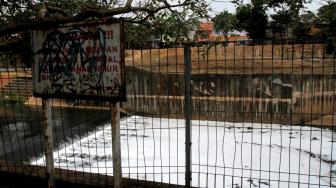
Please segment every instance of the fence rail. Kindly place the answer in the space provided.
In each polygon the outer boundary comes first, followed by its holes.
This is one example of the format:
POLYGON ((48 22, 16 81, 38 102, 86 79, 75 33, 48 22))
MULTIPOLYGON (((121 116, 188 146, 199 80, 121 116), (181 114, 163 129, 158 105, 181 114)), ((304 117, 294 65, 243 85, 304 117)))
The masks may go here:
MULTIPOLYGON (((336 148, 335 144, 336 106, 336 61, 335 52, 326 51, 326 42, 274 43, 266 40, 247 45, 240 45, 234 42, 188 44, 184 47, 175 47, 160 49, 129 49, 125 51, 127 102, 121 104, 121 139, 122 173, 128 186, 141 187, 176 187, 180 186, 209 187, 336 187, 336 148)), ((111 186, 113 173, 111 121, 109 103, 105 101, 70 100, 52 99, 51 106, 54 151, 53 152, 57 186, 63 181, 98 186, 111 186)), ((3 178, 14 173, 18 179, 27 180, 26 176, 42 177, 40 183, 29 182, 33 186, 43 185, 43 174, 45 162, 43 151, 42 100, 32 96, 32 76, 29 63, 25 63, 14 53, 0 55, 0 167, 3 178)))

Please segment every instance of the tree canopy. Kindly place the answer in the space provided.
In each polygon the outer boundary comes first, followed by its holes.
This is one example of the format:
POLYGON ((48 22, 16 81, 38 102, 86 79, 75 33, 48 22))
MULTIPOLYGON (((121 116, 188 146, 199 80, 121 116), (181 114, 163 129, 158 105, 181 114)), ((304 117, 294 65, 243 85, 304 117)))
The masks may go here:
POLYGON ((196 17, 201 18, 206 16, 208 11, 208 7, 205 0, 183 0, 179 1, 159 0, 145 0, 137 1, 129 0, 125 1, 121 0, 75 0, 71 1, 67 0, 1 0, 0 15, 0 36, 4 36, 28 30, 29 29, 37 29, 44 27, 72 22, 98 19, 103 18, 116 18, 123 17, 125 22, 145 25, 149 27, 156 26, 152 23, 158 24, 158 20, 165 20, 179 23, 179 29, 184 26, 183 21, 196 17))
POLYGON ((183 40, 188 37, 190 31, 196 29, 198 21, 202 18, 206 17, 208 12, 208 5, 205 0, 109 0, 0 0, 0 48, 1 54, 13 54, 18 55, 22 58, 23 62, 29 63, 30 56, 29 52, 30 48, 30 31, 37 29, 50 29, 67 23, 91 21, 103 19, 110 20, 108 19, 123 18, 124 22, 125 36, 125 40, 126 44, 135 45, 142 47, 153 37, 158 37, 175 42, 183 40))
POLYGON ((318 10, 317 17, 318 15, 318 22, 323 26, 321 27, 325 29, 325 34, 328 36, 336 37, 336 2, 331 1, 327 1, 325 5, 321 6, 318 10))
POLYGON ((263 39, 266 37, 279 38, 283 39, 285 38, 308 39, 324 39, 336 36, 336 3, 332 0, 326 0, 322 2, 325 4, 318 8, 316 16, 313 12, 306 9, 305 5, 311 2, 311 0, 252 0, 248 4, 241 0, 234 0, 232 1, 236 6, 236 13, 230 13, 225 10, 215 16, 213 19, 215 29, 222 32, 224 36, 227 36, 228 32, 237 31, 244 31, 253 39, 263 39))
POLYGON ((229 32, 231 32, 236 29, 237 22, 236 15, 233 14, 228 12, 229 11, 224 10, 224 11, 216 15, 212 20, 214 24, 214 29, 218 32, 222 32, 222 33, 226 38, 227 41, 228 39, 229 32))
POLYGON ((246 31, 251 38, 254 39, 261 39, 265 38, 268 21, 266 12, 262 2, 258 1, 252 1, 252 4, 241 4, 237 7, 236 11, 237 19, 237 30, 242 31, 246 31))
MULTIPOLYGON (((207 18, 209 9, 205 0, 94 0, 0 0, 0 37, 13 38, 20 39, 26 31, 59 25, 71 22, 95 20, 103 18, 118 18, 123 17, 125 21, 126 36, 126 40, 131 43, 147 42, 152 36, 168 41, 177 42, 188 39, 190 31, 195 30, 201 18, 207 18)), ((311 2, 311 0, 252 0, 248 3, 245 3, 241 0, 230 1, 236 5, 236 13, 230 13, 225 10, 215 16, 212 20, 216 31, 220 32, 227 38, 230 32, 235 31, 245 31, 253 39, 261 39, 266 37, 267 31, 271 31, 274 37, 278 37, 283 38, 291 36, 299 38, 311 37, 311 28, 316 27, 322 29, 323 36, 336 36, 336 3, 331 0, 324 1, 324 5, 319 8, 316 15, 304 9, 306 3, 311 2)))
POLYGON ((271 15, 271 19, 272 19, 269 24, 272 31, 273 35, 277 35, 277 34, 282 38, 284 38, 288 32, 289 27, 292 22, 293 22, 293 18, 290 15, 289 11, 287 10, 281 10, 275 13, 276 14, 271 15))

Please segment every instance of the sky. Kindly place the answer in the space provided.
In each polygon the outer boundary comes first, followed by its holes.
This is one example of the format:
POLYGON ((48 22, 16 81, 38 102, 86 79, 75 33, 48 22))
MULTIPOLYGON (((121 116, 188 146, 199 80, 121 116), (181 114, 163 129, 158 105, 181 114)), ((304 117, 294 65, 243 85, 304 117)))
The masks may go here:
MULTIPOLYGON (((235 5, 231 3, 230 4, 230 0, 207 0, 208 4, 209 3, 212 10, 210 13, 211 16, 213 16, 223 11, 224 10, 226 10, 230 12, 235 12, 235 5)), ((318 8, 322 5, 321 2, 321 0, 312 0, 312 3, 306 5, 308 11, 309 10, 313 12, 316 13, 318 8)), ((246 0, 244 1, 247 2, 246 0)))

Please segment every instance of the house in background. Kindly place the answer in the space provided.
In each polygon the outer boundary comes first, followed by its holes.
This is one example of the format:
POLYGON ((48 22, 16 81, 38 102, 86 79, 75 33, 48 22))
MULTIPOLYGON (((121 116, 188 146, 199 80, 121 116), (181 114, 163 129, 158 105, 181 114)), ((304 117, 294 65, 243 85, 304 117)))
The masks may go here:
MULTIPOLYGON (((251 43, 251 39, 248 36, 244 35, 245 36, 229 36, 228 38, 229 44, 233 44, 235 43, 237 45, 247 45, 251 43)), ((225 38, 223 35, 223 40, 224 42, 225 38)))
POLYGON ((198 42, 204 42, 213 41, 216 35, 214 31, 214 27, 213 23, 209 22, 200 22, 199 25, 198 29, 196 30, 194 40, 198 42))
MULTIPOLYGON (((198 29, 194 32, 194 41, 199 42, 213 42, 218 41, 216 42, 222 41, 226 41, 225 37, 223 34, 219 33, 214 30, 214 24, 211 22, 200 22, 199 25, 198 29)), ((248 44, 250 42, 250 38, 248 36, 244 35, 242 36, 236 35, 234 36, 229 36, 228 38, 229 44, 244 45, 248 44)))

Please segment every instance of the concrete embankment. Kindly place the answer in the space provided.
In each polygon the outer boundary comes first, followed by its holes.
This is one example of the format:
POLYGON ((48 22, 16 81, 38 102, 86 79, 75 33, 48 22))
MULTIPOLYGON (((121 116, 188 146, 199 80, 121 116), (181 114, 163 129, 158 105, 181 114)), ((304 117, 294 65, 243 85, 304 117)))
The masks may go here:
MULTIPOLYGON (((332 114, 335 110, 336 90, 335 75, 331 74, 326 74, 322 75, 318 74, 311 75, 295 74, 251 74, 245 75, 223 74, 195 74, 191 75, 192 109, 193 118, 211 119, 227 121, 246 122, 255 122, 291 124, 306 124, 325 115, 332 114)), ((183 74, 163 74, 134 68, 128 71, 127 84, 127 93, 128 95, 126 105, 128 111, 153 115, 183 115, 184 111, 184 78, 183 74)))
MULTIPOLYGON (((193 118, 209 119, 214 120, 242 122, 256 122, 292 124, 307 124, 324 116, 330 115, 336 111, 335 103, 336 97, 336 77, 335 73, 315 74, 270 74, 266 73, 262 74, 205 74, 191 74, 192 110, 193 118)), ((126 66, 126 75, 127 102, 122 105, 126 111, 139 114, 147 114, 153 116, 158 116, 183 117, 184 109, 184 75, 180 72, 174 74, 172 73, 152 71, 134 67, 126 66)), ((57 101, 53 105, 65 108, 73 108, 72 102, 57 101)), ((109 105, 93 106, 88 107, 86 103, 82 108, 89 109, 109 109, 109 105)), ((30 98, 25 102, 30 106, 40 105, 33 98, 30 98)), ((11 91, 17 91, 19 87, 15 85, 18 79, 14 79, 15 82, 7 84, 16 90, 9 89, 11 91)), ((320 121, 322 125, 332 125, 336 122, 324 121, 320 121)), ((26 88, 31 88, 27 81, 30 77, 25 77, 26 88)), ((26 94, 25 97, 31 96, 31 92, 26 94)), ((77 105, 76 110, 82 107, 77 105)), ((6 84, 3 88, 7 88, 6 84)))

